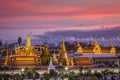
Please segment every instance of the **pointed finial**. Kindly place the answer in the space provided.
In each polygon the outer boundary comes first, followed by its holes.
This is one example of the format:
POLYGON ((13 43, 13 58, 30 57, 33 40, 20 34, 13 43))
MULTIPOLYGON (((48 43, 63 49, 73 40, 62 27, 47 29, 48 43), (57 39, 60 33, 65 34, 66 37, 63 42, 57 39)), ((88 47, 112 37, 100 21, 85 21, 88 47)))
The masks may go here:
POLYGON ((98 43, 96 39, 94 39, 94 41, 93 46, 99 45, 98 44, 98 43))
POLYGON ((31 47, 31 39, 29 34, 27 37, 26 47, 29 48, 31 47))
MULTIPOLYGON (((32 48, 30 35, 28 35, 27 38, 26 47, 26 51, 27 53, 26 54, 30 56, 34 55, 33 52, 32 48)), ((25 54, 24 53, 24 55, 25 55, 25 54)))
POLYGON ((48 44, 45 44, 44 55, 50 55, 48 47, 48 44))
POLYGON ((6 58, 4 64, 4 66, 8 66, 9 64, 9 60, 8 51, 7 49, 6 58))
POLYGON ((53 61, 58 62, 55 52, 55 51, 54 49, 53 60, 53 61))
POLYGON ((64 36, 62 36, 62 40, 64 43, 64 36))
POLYGON ((110 41, 110 43, 109 47, 114 47, 113 43, 110 41))
POLYGON ((61 47, 62 51, 66 52, 65 42, 64 41, 64 37, 62 37, 62 43, 61 47))
POLYGON ((78 47, 80 47, 80 43, 78 39, 77 46, 78 47))
POLYGON ((50 57, 50 62, 48 68, 49 69, 55 69, 55 68, 52 62, 52 57, 50 57))

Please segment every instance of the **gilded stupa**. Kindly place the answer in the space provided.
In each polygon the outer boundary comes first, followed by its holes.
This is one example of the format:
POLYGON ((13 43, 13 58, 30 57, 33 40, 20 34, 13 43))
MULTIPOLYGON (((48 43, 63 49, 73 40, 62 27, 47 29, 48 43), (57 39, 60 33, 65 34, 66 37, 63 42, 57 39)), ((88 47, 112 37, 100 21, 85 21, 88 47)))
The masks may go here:
POLYGON ((58 64, 58 60, 55 52, 54 50, 53 58, 53 62, 54 64, 58 64))
POLYGON ((50 59, 50 53, 48 48, 48 44, 47 43, 44 45, 44 49, 41 55, 41 64, 44 65, 49 65, 50 59))

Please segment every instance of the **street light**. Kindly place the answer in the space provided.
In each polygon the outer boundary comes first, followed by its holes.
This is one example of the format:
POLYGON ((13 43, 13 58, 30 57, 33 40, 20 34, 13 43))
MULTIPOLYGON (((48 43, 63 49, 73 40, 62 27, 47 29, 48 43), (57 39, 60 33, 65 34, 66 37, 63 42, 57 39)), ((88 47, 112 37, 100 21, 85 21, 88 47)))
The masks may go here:
POLYGON ((25 70, 26 69, 22 68, 21 71, 24 72, 25 70))
POLYGON ((65 70, 65 74, 68 75, 68 67, 66 65, 65 70))
POLYGON ((68 67, 65 67, 66 72, 68 69, 68 67))
POLYGON ((68 80, 68 78, 64 78, 63 80, 68 80))
POLYGON ((116 54, 117 58, 118 56, 118 62, 119 60, 118 65, 119 71, 120 69, 120 54, 116 54))

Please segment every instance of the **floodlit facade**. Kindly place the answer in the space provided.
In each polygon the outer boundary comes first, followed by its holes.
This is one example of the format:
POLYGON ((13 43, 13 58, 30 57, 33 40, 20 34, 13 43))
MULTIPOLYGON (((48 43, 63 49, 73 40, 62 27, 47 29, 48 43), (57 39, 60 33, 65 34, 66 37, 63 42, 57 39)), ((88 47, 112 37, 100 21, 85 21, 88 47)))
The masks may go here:
POLYGON ((94 40, 94 43, 92 45, 83 47, 82 47, 79 42, 78 40, 77 46, 78 46, 76 50, 76 52, 85 53, 93 53, 98 54, 111 53, 115 54, 116 52, 116 50, 113 44, 112 43, 111 41, 110 44, 108 47, 101 47, 97 41, 98 40, 94 40))
POLYGON ((65 45, 64 38, 62 38, 62 42, 58 52, 53 51, 51 55, 51 51, 50 53, 48 45, 47 43, 42 46, 38 45, 36 46, 32 46, 31 43, 31 39, 29 34, 27 37, 26 45, 24 47, 23 45, 15 46, 15 50, 14 48, 15 54, 12 53, 12 51, 9 55, 8 52, 9 54, 8 50, 9 52, 8 48, 6 52, 6 57, 4 63, 5 66, 9 66, 13 67, 22 68, 28 67, 29 68, 34 68, 42 66, 48 66, 50 62, 50 58, 53 58, 51 59, 54 65, 59 66, 77 66, 81 67, 82 66, 93 67, 95 64, 108 63, 112 62, 118 65, 119 61, 119 60, 116 54, 116 50, 111 41, 110 44, 108 47, 101 47, 97 41, 98 40, 94 40, 94 43, 92 45, 83 47, 82 45, 81 47, 79 40, 75 48, 76 52, 74 52, 71 54, 69 54, 67 50, 65 45))

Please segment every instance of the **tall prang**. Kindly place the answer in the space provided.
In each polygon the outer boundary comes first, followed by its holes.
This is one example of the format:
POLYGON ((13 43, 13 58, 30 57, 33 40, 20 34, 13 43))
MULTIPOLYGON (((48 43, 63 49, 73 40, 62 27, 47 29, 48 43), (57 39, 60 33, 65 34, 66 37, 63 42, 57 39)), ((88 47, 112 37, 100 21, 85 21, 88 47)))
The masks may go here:
POLYGON ((66 49, 65 45, 64 38, 62 38, 61 48, 59 54, 58 62, 62 65, 69 66, 69 60, 66 49))

